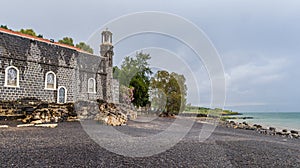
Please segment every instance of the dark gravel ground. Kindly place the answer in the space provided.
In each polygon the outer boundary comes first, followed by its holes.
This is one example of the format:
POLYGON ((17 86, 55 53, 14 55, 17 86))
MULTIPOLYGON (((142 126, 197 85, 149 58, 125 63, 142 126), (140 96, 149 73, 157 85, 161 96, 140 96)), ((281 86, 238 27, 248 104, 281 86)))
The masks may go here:
MULTIPOLYGON (((35 127, 19 128, 13 127, 0 129, 0 163, 1 167, 99 167, 300 167, 300 139, 291 139, 275 136, 262 135, 254 131, 242 130, 236 130, 231 128, 217 127, 209 138, 203 142, 199 142, 199 133, 203 125, 200 123, 195 123, 189 133, 177 144, 165 152, 148 157, 141 157, 135 158, 119 155, 111 152, 101 147, 91 139, 82 127, 81 122, 67 122, 59 124, 58 128, 39 128, 35 127)), ((135 122, 131 121, 127 126, 117 127, 117 130, 129 135, 138 137, 154 135, 160 132, 174 120, 171 119, 158 119, 149 124, 135 122)), ((17 125, 14 122, 6 123, 12 126, 17 125)), ((112 142, 117 143, 118 139, 111 139, 112 142)))

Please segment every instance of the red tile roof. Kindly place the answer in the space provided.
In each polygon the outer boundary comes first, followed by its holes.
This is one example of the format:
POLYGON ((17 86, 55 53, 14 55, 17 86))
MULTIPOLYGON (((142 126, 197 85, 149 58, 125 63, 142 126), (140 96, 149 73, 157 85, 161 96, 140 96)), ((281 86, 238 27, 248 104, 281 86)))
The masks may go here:
POLYGON ((72 49, 77 51, 80 52, 90 54, 92 53, 89 53, 78 48, 73 46, 71 46, 57 42, 51 42, 50 40, 37 37, 36 37, 29 35, 14 31, 2 28, 0 28, 0 32, 21 37, 31 39, 33 39, 37 41, 44 42, 50 44, 52 44, 66 48, 72 49))

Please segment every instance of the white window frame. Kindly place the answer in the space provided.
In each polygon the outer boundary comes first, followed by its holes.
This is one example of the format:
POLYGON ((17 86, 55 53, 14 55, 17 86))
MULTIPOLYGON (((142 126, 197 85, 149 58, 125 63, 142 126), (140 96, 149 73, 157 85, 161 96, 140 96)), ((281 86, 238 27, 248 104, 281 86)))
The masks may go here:
POLYGON ((88 93, 96 93, 96 82, 94 78, 89 78, 88 81, 88 85, 87 90, 88 88, 88 93), (93 92, 90 92, 90 88, 89 88, 91 80, 93 83, 94 88, 93 86, 93 92))
POLYGON ((56 90, 56 74, 52 71, 48 71, 45 75, 45 90, 56 90), (49 74, 53 74, 54 76, 54 88, 47 88, 47 77, 49 74))
POLYGON ((13 66, 8 66, 5 70, 5 78, 4 87, 8 87, 19 88, 19 71, 17 67, 13 66), (8 70, 12 68, 15 69, 17 72, 17 77, 16 86, 10 85, 8 85, 8 78, 7 80, 8 76, 8 70))
POLYGON ((60 88, 64 88, 65 90, 65 97, 64 95, 65 99, 64 102, 67 103, 67 88, 63 86, 59 86, 57 89, 57 103, 63 104, 64 103, 60 103, 59 100, 59 92, 60 88))

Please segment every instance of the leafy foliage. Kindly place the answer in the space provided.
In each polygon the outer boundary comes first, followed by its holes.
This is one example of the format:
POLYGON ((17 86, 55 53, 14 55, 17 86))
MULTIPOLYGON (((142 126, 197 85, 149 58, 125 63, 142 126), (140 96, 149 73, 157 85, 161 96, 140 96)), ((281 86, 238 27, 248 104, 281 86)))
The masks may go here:
POLYGON ((149 68, 149 64, 148 62, 151 58, 149 54, 145 54, 141 52, 137 53, 136 53, 135 57, 128 57, 130 56, 125 57, 120 70, 117 66, 113 68, 114 72, 114 78, 118 79, 121 85, 131 88, 130 87, 134 88, 133 93, 133 98, 132 102, 135 106, 139 107, 143 107, 147 105, 149 102, 149 94, 150 76, 152 73, 151 69, 149 68))
POLYGON ((81 49, 89 53, 93 54, 94 52, 92 48, 88 45, 83 42, 78 43, 80 44, 76 44, 76 47, 81 49))
POLYGON ((178 114, 178 113, 183 111, 185 107, 186 102, 187 88, 185 82, 185 77, 174 72, 170 73, 166 71, 158 71, 151 79, 152 97, 153 95, 152 100, 154 100, 151 105, 158 105, 160 110, 164 113, 173 114, 178 114), (164 108, 162 108, 163 103, 164 104, 164 108))
POLYGON ((149 104, 149 92, 148 94, 149 89, 150 81, 148 77, 142 72, 138 72, 131 80, 130 82, 130 86, 134 88, 134 93, 132 102, 134 105, 143 107, 149 104))
POLYGON ((32 29, 22 29, 21 28, 20 33, 25 34, 36 37, 37 36, 34 30, 32 29))
POLYGON ((7 25, 1 25, 0 28, 7 29, 8 29, 7 25))
POLYGON ((60 43, 65 44, 70 46, 74 46, 73 39, 69 37, 64 37, 63 39, 58 41, 60 43))

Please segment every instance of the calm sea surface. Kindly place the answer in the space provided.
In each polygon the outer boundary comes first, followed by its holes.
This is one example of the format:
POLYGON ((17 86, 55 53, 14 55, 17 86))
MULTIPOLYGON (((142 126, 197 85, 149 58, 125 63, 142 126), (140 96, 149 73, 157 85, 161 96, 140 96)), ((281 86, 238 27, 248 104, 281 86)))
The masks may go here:
POLYGON ((253 117, 253 119, 249 119, 241 120, 243 119, 234 120, 240 122, 246 121, 248 123, 255 124, 259 124, 265 127, 269 127, 270 126, 275 127, 278 129, 292 129, 300 131, 300 112, 257 112, 253 113, 248 112, 244 112, 243 115, 239 116, 240 117, 253 117))

